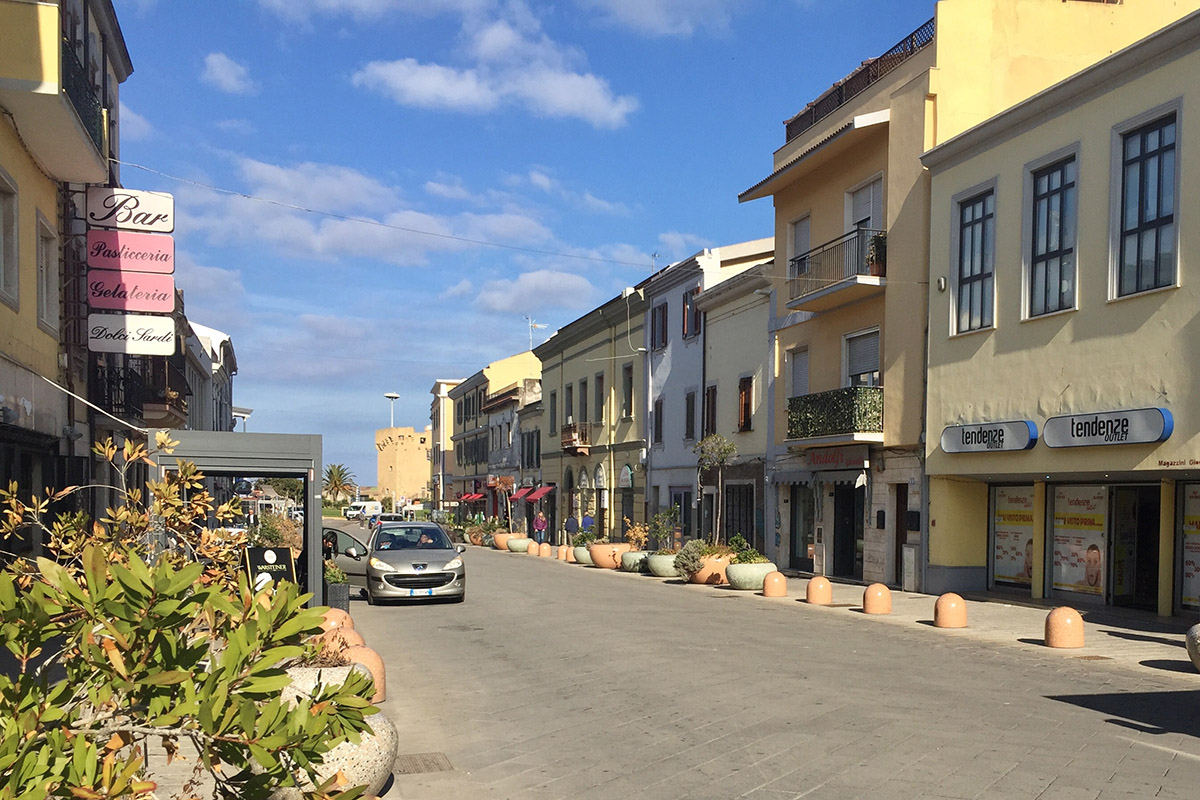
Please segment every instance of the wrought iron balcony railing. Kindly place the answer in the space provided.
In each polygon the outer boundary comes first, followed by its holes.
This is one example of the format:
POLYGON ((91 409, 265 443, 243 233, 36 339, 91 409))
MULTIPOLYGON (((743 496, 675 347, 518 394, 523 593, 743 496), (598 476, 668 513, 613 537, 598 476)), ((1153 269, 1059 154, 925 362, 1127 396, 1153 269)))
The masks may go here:
POLYGON ((561 444, 564 451, 578 452, 586 452, 590 446, 590 426, 585 423, 568 423, 561 428, 561 444))
POLYGON ((140 373, 131 367, 104 366, 96 365, 92 371, 89 394, 92 402, 115 416, 137 422, 143 419, 146 390, 144 379, 140 373))
POLYGON ((847 387, 840 389, 788 398, 788 439, 809 439, 823 437, 867 433, 883 434, 883 387, 847 387))
POLYGON ((793 300, 830 287, 840 282, 859 275, 883 276, 886 272, 886 235, 883 231, 864 229, 858 229, 792 258, 789 262, 789 299, 793 300))
POLYGON ((62 42, 62 77, 63 89, 97 149, 103 155, 107 155, 104 150, 104 125, 102 105, 88 78, 86 71, 69 42, 65 38, 62 42))

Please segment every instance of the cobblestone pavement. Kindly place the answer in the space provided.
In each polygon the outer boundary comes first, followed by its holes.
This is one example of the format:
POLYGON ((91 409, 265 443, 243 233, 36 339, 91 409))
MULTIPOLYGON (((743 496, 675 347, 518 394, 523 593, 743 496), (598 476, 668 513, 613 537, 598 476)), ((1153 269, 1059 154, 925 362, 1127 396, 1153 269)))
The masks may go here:
POLYGON ((779 600, 472 547, 468 552, 469 590, 465 604, 370 607, 358 599, 351 605, 357 627, 389 665, 386 710, 400 729, 402 755, 444 753, 454 770, 399 775, 385 797, 418 800, 453 798, 890 798, 1195 798, 1200 781, 1200 676, 1188 664, 1175 623, 1131 623, 1120 616, 1087 626, 1088 646, 1082 651, 1050 651, 1040 645, 1045 609, 993 603, 970 603, 971 627, 957 632, 932 628, 932 596, 896 594, 891 617, 869 617, 857 611, 862 587, 835 586, 835 609, 801 603, 804 581, 792 579, 790 597, 779 600))

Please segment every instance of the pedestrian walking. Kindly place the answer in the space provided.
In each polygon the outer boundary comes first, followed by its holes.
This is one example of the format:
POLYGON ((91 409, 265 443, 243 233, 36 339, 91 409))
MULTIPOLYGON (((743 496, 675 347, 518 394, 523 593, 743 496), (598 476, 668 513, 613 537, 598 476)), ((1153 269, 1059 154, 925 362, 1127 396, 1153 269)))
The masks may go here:
POLYGON ((539 510, 534 520, 533 525, 535 537, 536 541, 540 544, 545 542, 546 532, 548 525, 547 519, 543 511, 539 510))

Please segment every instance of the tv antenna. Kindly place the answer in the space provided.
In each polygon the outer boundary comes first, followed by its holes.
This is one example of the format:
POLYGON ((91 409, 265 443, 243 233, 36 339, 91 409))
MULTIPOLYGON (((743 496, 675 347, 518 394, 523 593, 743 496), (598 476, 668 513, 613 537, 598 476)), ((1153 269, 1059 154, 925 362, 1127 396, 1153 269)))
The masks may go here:
POLYGON ((549 325, 536 323, 531 315, 524 315, 524 319, 527 321, 529 330, 529 349, 532 350, 533 346, 532 342, 533 332, 535 328, 547 328, 549 325))

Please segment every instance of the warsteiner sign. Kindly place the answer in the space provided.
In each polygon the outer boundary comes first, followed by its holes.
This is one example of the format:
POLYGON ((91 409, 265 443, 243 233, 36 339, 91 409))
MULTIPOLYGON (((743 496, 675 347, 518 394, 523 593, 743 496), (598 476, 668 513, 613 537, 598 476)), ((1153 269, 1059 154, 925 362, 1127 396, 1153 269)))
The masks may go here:
POLYGON ((295 565, 290 548, 275 548, 247 547, 245 551, 245 566, 255 590, 261 590, 269 580, 273 580, 277 586, 280 581, 286 580, 296 583, 295 565))
POLYGON ((1146 408, 1131 410, 1058 416, 1049 418, 1043 426, 1043 437, 1047 445, 1054 448, 1083 446, 1156 443, 1167 440, 1173 429, 1173 418, 1169 410, 1158 408, 1146 408))
POLYGON ((120 230, 171 233, 174 229, 174 197, 166 193, 130 190, 116 187, 89 187, 87 194, 87 209, 86 220, 89 225, 120 230))

